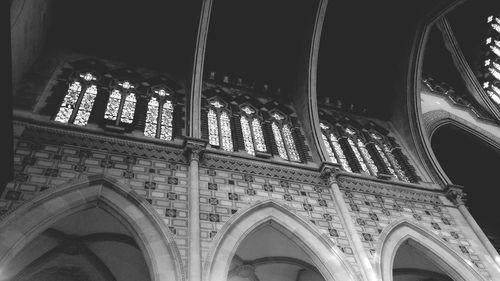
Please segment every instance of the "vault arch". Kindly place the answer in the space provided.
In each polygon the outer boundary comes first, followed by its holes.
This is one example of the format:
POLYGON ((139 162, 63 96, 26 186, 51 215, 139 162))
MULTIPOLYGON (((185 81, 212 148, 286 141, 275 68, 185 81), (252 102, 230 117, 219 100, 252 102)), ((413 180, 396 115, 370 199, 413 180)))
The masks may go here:
POLYGON ((88 179, 67 184, 61 187, 50 189, 24 204, 4 218, 0 223, 0 270, 5 269, 11 260, 31 241, 56 222, 70 215, 97 205, 101 208, 106 208, 128 227, 137 242, 143 254, 150 272, 151 280, 186 280, 179 252, 167 226, 163 223, 151 206, 146 201, 131 190, 115 180, 102 175, 89 176, 88 179))
POLYGON ((208 281, 225 280, 228 273, 230 262, 242 241, 251 233, 259 228, 270 224, 288 237, 307 253, 313 261, 313 265, 316 266, 325 280, 347 280, 357 280, 353 271, 346 261, 342 259, 343 254, 339 252, 333 243, 317 231, 312 224, 299 217, 288 209, 272 200, 267 200, 258 203, 244 210, 242 210, 235 216, 230 219, 218 233, 212 246, 208 254, 206 262, 204 264, 204 281, 208 281))
POLYGON ((436 236, 423 228, 412 223, 407 220, 400 220, 388 226, 381 234, 377 247, 377 255, 375 261, 375 267, 382 281, 393 281, 393 268, 394 258, 398 249, 404 242, 408 241, 424 255, 453 279, 457 281, 461 281, 484 280, 474 268, 456 252, 445 244, 436 236))

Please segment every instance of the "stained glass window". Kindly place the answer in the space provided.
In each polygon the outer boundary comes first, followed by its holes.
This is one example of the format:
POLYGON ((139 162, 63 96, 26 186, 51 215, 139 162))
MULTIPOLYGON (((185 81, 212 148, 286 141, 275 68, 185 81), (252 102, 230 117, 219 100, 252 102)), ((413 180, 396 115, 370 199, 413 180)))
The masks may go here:
POLYGON ((334 132, 332 131, 330 126, 325 124, 321 121, 320 126, 322 133, 322 138, 326 148, 330 159, 334 163, 338 163, 342 166, 343 170, 350 172, 352 171, 347 161, 342 149, 334 132))
POLYGON ((283 140, 280 129, 276 123, 277 122, 272 122, 272 129, 274 137, 280 157, 286 160, 288 160, 288 155, 287 155, 283 140))
POLYGON ((164 90, 165 89, 161 89, 153 92, 158 96, 153 96, 148 103, 148 108, 146 120, 146 125, 144 131, 144 135, 149 137, 158 138, 165 140, 172 140, 173 133, 173 129, 172 125, 173 121, 173 110, 174 110, 172 101, 165 98, 171 95, 164 90))
POLYGON ((122 123, 129 124, 133 123, 134 117, 137 101, 135 93, 131 91, 135 88, 131 83, 127 81, 122 82, 117 84, 121 86, 112 90, 109 97, 105 113, 103 118, 114 121, 117 126, 120 122, 122 123))
POLYGON ((339 159, 343 169, 349 172, 352 172, 347 160, 340 145, 337 138, 334 133, 330 133, 330 140, 335 152, 339 159))
POLYGON ((148 109, 146 119, 146 123, 144 132, 145 136, 152 137, 152 138, 156 137, 157 128, 158 116, 159 108, 159 104, 156 98, 152 97, 150 101, 148 103, 148 109))
POLYGON ((327 152, 332 163, 338 163, 334 153, 332 149, 331 145, 324 133, 322 133, 322 138, 325 146, 327 150, 327 152))
POLYGON ((209 142, 211 145, 218 146, 220 145, 223 150, 228 151, 233 151, 233 142, 232 137, 230 116, 228 111, 224 109, 225 105, 219 101, 214 100, 209 103, 211 105, 207 114, 208 119, 209 137, 209 142))
POLYGON ((87 88, 82 99, 77 113, 75 119, 74 124, 83 126, 87 124, 90 114, 92 110, 95 99, 97 95, 97 89, 96 85, 92 85, 88 87, 87 88))
POLYGON ((295 142, 293 138, 292 133, 288 124, 284 124, 282 128, 283 135, 288 152, 290 159, 290 160, 298 162, 300 161, 300 158, 297 149, 295 145, 295 142))
POLYGON ((369 174, 369 172, 364 160, 358 148, 354 142, 351 138, 347 138, 348 142, 355 155, 356 158, 361 167, 363 172, 369 174))
POLYGON ((265 144, 260 120, 256 116, 256 111, 248 106, 244 106, 241 108, 242 112, 240 118, 240 124, 242 129, 243 139, 246 151, 251 155, 255 155, 255 151, 266 152, 267 148, 265 144))
POLYGON ((360 151, 365 160, 369 167, 372 175, 377 175, 378 173, 378 169, 373 160, 371 156, 367 150, 363 141, 359 138, 357 140, 357 144, 360 151))
POLYGON ((116 120, 118 115, 121 100, 122 96, 121 92, 116 89, 112 91, 110 95, 105 113, 105 118, 111 120, 116 120))
POLYGON ((259 151, 264 152, 268 151, 264 140, 263 130, 262 132, 261 122, 256 118, 255 117, 252 121, 253 136, 254 136, 256 150, 259 151))
POLYGON ((491 31, 486 39, 486 49, 484 57, 484 72, 487 74, 483 83, 483 87, 488 96, 498 105, 500 105, 500 65, 498 62, 500 58, 500 18, 493 16, 489 16, 487 19, 488 27, 491 31))
POLYGON ((161 124, 160 138, 164 140, 170 140, 172 139, 173 131, 172 122, 173 124, 173 105, 171 101, 167 100, 163 105, 162 117, 161 124))
POLYGON ((134 116, 135 109, 136 105, 136 98, 134 93, 131 93, 126 96, 125 101, 123 107, 121 118, 121 122, 128 123, 132 123, 134 116))
POLYGON ((276 120, 271 122, 271 128, 273 132, 274 139, 277 146, 278 153, 280 157, 286 160, 290 160, 296 162, 300 162, 301 160, 295 142, 292 131, 290 126, 287 122, 285 116, 279 113, 275 112, 270 115, 276 120))
POLYGON ((82 126, 87 125, 97 94, 97 86, 91 82, 98 79, 91 73, 87 72, 79 75, 78 81, 71 82, 58 112, 54 120, 63 123, 71 123, 82 126))
POLYGON ((55 121, 58 121, 64 123, 68 123, 72 115, 73 111, 74 110, 80 93, 82 88, 81 84, 78 82, 74 82, 69 85, 67 93, 64 98, 63 102, 56 116, 55 121))
POLYGON ((218 146, 219 144, 219 136, 218 123, 217 116, 214 110, 213 109, 209 109, 208 116, 209 137, 209 144, 218 146))
POLYGON ((233 151, 233 145, 232 141, 231 132, 230 119, 228 114, 226 111, 222 111, 220 115, 220 124, 222 140, 222 149, 228 151, 233 151))
POLYGON ((388 144, 384 144, 383 146, 386 153, 388 157, 394 165, 395 170, 396 170, 398 175, 400 179, 406 182, 410 182, 403 169, 394 156, 392 150, 389 146, 388 144))
POLYGON ((250 124, 247 117, 243 116, 240 118, 242 130, 245 149, 250 155, 255 155, 254 145, 253 144, 252 135, 251 131, 250 124))

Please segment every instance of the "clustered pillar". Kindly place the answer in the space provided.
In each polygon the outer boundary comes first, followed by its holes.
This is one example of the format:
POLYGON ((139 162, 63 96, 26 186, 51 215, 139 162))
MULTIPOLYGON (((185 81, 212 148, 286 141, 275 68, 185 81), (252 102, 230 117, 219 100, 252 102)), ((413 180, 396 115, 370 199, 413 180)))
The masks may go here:
POLYGON ((346 229, 347 235, 349 237, 354 249, 355 254, 365 280, 372 281, 377 281, 375 273, 364 248, 362 244, 360 236, 356 230, 348 209, 343 197, 342 193, 336 181, 335 172, 338 171, 338 168, 333 168, 327 167, 323 169, 322 174, 328 183, 333 195, 334 201, 339 210, 341 219, 346 229))

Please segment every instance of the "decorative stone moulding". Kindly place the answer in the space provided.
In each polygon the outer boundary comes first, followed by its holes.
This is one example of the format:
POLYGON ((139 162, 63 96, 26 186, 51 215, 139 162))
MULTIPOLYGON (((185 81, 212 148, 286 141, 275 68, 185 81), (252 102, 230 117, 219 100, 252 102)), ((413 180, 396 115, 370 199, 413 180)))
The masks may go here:
POLYGON ((406 184, 404 185, 399 182, 392 181, 383 182, 354 177, 350 174, 342 173, 337 175, 337 181, 341 189, 361 192, 392 197, 412 201, 444 205, 442 201, 440 200, 439 195, 441 195, 439 191, 430 191, 420 190, 413 188, 409 188, 406 184))

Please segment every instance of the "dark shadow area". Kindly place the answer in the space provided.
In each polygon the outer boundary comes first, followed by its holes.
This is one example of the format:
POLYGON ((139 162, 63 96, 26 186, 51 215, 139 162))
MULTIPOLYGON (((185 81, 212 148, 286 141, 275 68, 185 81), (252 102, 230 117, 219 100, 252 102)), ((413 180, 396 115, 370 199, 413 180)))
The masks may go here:
POLYGON ((205 72, 213 71, 235 77, 241 77, 245 82, 250 81, 255 82, 257 88, 262 90, 262 85, 269 84, 270 88, 280 88, 286 95, 290 96, 290 91, 298 75, 300 57, 307 53, 309 47, 306 43, 307 36, 311 36, 318 1, 290 1, 284 0, 268 1, 264 0, 252 1, 219 0, 213 2, 207 45, 205 64, 205 72))
POLYGON ((464 190, 467 195, 466 205, 474 218, 486 234, 497 250, 500 250, 500 217, 497 216, 500 211, 498 200, 498 195, 500 194, 498 181, 500 157, 500 152, 476 137, 452 125, 444 125, 436 130, 432 137, 431 143, 434 153, 443 169, 453 183, 464 186, 464 190))

